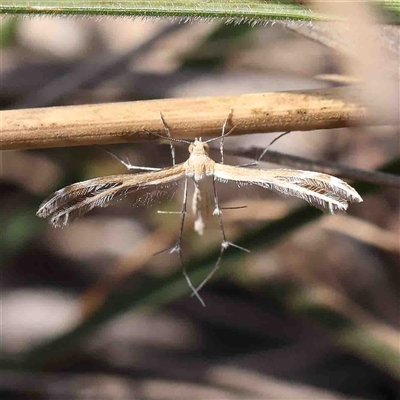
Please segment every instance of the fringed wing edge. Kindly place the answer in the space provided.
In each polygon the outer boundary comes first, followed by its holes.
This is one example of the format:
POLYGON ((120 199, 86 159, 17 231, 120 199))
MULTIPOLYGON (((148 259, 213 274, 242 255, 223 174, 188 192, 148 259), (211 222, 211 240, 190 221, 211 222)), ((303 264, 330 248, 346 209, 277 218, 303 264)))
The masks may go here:
POLYGON ((345 182, 338 178, 326 174, 309 171, 278 169, 270 170, 250 169, 220 164, 215 164, 215 178, 220 181, 234 181, 241 185, 245 185, 254 184, 274 191, 280 194, 297 197, 322 210, 333 214, 337 211, 345 211, 348 207, 348 203, 357 203, 362 202, 362 199, 355 189, 345 182))
POLYGON ((50 223, 55 227, 62 227, 96 207, 105 207, 109 205, 112 200, 120 199, 135 191, 152 187, 164 187, 185 177, 185 170, 182 163, 173 167, 154 172, 134 174, 116 175, 105 177, 97 178, 73 184, 57 191, 43 202, 40 206, 37 212, 37 216, 45 218, 49 218, 50 223))

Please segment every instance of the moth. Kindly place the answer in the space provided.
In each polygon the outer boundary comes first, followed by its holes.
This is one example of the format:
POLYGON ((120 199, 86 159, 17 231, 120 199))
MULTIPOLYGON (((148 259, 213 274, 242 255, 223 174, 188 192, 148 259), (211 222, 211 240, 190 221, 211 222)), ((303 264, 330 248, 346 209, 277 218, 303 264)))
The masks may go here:
POLYGON ((224 252, 228 247, 233 246, 245 251, 247 250, 227 240, 223 224, 222 215, 223 208, 219 204, 216 182, 235 182, 238 186, 255 185, 285 195, 297 197, 322 210, 333 214, 338 211, 345 211, 350 203, 360 203, 362 199, 355 189, 341 179, 322 173, 288 169, 276 169, 266 170, 247 167, 261 160, 245 166, 224 165, 223 152, 224 138, 231 133, 234 127, 227 133, 225 128, 232 117, 232 109, 223 125, 221 136, 205 141, 198 137, 193 142, 171 138, 169 127, 160 113, 167 136, 157 135, 170 140, 173 166, 161 169, 135 166, 117 157, 129 170, 140 169, 148 171, 138 173, 107 176, 88 180, 73 184, 57 191, 41 204, 37 213, 39 217, 48 218, 53 227, 64 227, 74 220, 96 207, 106 207, 114 200, 122 198, 132 193, 145 197, 148 190, 168 187, 179 182, 184 182, 179 235, 176 244, 169 251, 178 253, 185 278, 194 295, 204 304, 198 292, 218 269, 224 252), (191 207, 194 215, 194 228, 197 233, 203 234, 207 220, 211 214, 218 219, 222 240, 220 254, 213 269, 196 289, 192 283, 187 273, 182 255, 182 236, 187 210, 189 183, 193 183, 195 188, 191 207), (189 158, 183 163, 175 164, 174 142, 183 142, 189 144, 189 158), (209 155, 209 143, 220 139, 221 163, 214 161, 209 155))

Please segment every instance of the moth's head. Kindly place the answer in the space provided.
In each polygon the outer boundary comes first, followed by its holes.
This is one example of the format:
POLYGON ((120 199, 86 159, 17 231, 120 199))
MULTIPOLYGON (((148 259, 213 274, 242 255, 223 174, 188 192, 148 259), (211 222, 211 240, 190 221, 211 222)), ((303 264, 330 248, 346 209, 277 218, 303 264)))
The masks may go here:
POLYGON ((205 142, 203 142, 201 138, 196 138, 194 142, 189 145, 189 153, 192 154, 200 155, 203 154, 209 154, 209 145, 205 142))

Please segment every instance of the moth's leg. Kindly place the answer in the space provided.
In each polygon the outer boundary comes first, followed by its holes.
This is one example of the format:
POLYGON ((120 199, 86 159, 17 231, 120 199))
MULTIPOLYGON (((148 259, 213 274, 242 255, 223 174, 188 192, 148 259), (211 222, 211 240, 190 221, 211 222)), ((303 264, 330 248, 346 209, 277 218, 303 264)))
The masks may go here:
POLYGON ((272 145, 278 140, 287 134, 291 132, 292 131, 287 131, 279 135, 270 142, 268 146, 264 149, 260 156, 254 161, 250 163, 239 165, 237 166, 242 167, 257 166, 261 160, 267 152, 272 145))
POLYGON ((136 170, 155 171, 160 171, 161 169, 162 168, 145 167, 139 166, 135 166, 131 164, 128 157, 126 155, 126 161, 109 151, 106 152, 115 158, 129 170, 136 170))
POLYGON ((231 108, 227 118, 226 119, 223 125, 222 130, 222 134, 219 136, 211 139, 207 139, 205 143, 209 143, 214 141, 216 140, 220 140, 220 144, 221 162, 223 165, 224 161, 224 138, 232 133, 233 131, 236 127, 235 125, 227 132, 226 133, 226 129, 228 122, 232 120, 231 119, 233 114, 233 109, 231 108))
POLYGON ((224 137, 230 134, 233 129, 233 127, 226 135, 226 129, 227 125, 232 118, 233 110, 232 108, 231 108, 227 117, 223 125, 222 130, 220 144, 221 162, 223 165, 224 161, 224 137))
MULTIPOLYGON (((169 128, 161 112, 160 113, 160 117, 164 127, 164 129, 168 138, 171 139, 170 129, 169 128)), ((170 148, 172 160, 173 167, 176 163, 175 158, 175 147, 172 140, 170 140, 170 148)))
POLYGON ((197 292, 190 279, 187 272, 186 266, 183 259, 182 251, 182 247, 181 245, 182 243, 184 224, 187 211, 188 185, 188 178, 185 179, 183 200, 181 214, 181 221, 178 240, 176 245, 171 249, 170 253, 177 252, 179 256, 183 274, 189 286, 192 291, 192 296, 196 296, 202 305, 205 306, 204 302, 197 292))
POLYGON ((249 252, 249 250, 235 244, 231 242, 227 241, 222 218, 222 212, 220 207, 216 188, 215 179, 213 179, 214 200, 215 204, 215 209, 213 214, 218 216, 218 220, 221 234, 222 236, 222 240, 220 252, 219 256, 215 265, 211 271, 196 289, 198 293, 202 288, 211 278, 216 272, 219 268, 224 253, 229 246, 235 247, 246 252, 249 252))
POLYGON ((190 279, 188 275, 186 267, 183 260, 182 249, 182 245, 181 247, 182 242, 184 225, 187 210, 188 178, 185 179, 184 190, 182 208, 180 212, 160 212, 162 213, 181 214, 181 221, 178 240, 174 247, 162 250, 154 254, 155 255, 161 254, 166 251, 170 251, 170 254, 174 253, 178 253, 180 261, 183 274, 189 286, 192 291, 192 296, 196 296, 202 305, 205 307, 205 303, 204 302, 197 292, 190 279))

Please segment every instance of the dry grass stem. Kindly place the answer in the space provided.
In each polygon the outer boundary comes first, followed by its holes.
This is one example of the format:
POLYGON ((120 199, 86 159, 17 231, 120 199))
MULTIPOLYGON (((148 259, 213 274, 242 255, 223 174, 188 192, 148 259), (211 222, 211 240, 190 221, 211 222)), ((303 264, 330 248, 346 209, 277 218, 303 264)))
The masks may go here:
POLYGON ((244 134, 293 130, 298 131, 345 127, 358 124, 367 117, 367 110, 356 101, 350 101, 346 87, 303 91, 248 94, 235 96, 169 99, 103 104, 71 106, 1 111, 1 125, 0 150, 34 149, 66 146, 101 145, 153 139, 147 132, 163 134, 164 129, 159 116, 161 111, 170 126, 172 136, 176 138, 215 137, 220 134, 221 125, 231 107, 236 111, 232 121, 236 128, 233 134, 244 134))

